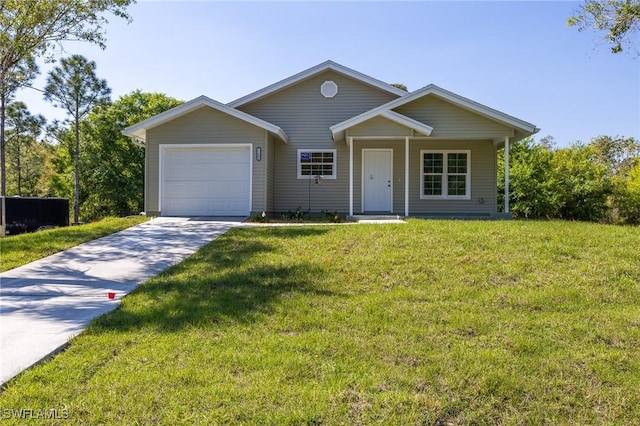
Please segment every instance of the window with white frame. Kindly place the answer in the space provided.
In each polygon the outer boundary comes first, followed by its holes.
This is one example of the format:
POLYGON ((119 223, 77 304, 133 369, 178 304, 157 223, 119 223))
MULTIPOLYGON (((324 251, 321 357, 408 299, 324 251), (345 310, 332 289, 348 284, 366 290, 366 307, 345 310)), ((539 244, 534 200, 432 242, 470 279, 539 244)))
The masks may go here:
POLYGON ((439 151, 423 150, 421 153, 421 192, 420 197, 423 199, 470 199, 470 194, 471 190, 470 185, 470 151, 466 150, 451 150, 439 151))
POLYGON ((336 179, 336 149, 298 149, 297 168, 298 179, 313 179, 319 177, 326 179, 336 179))

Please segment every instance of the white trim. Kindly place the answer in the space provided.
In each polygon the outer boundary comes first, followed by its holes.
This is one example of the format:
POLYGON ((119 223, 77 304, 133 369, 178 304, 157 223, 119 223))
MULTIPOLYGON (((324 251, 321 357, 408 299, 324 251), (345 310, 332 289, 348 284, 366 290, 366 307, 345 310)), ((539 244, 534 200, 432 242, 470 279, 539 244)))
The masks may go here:
POLYGON ((420 150, 420 157, 419 179, 420 185, 420 199, 425 200, 471 200, 471 150, 443 150, 431 149, 429 150, 420 150), (466 193, 464 196, 447 195, 447 178, 443 178, 450 174, 446 172, 447 164, 447 154, 452 153, 467 153, 466 193), (442 195, 438 196, 430 195, 424 195, 424 153, 436 153, 443 154, 443 170, 442 195))
POLYGON ((253 143, 238 143, 236 144, 159 144, 159 165, 158 176, 159 180, 158 185, 158 211, 162 216, 162 188, 164 164, 164 151, 168 149, 195 148, 218 148, 222 149, 227 148, 247 148, 249 157, 249 215, 252 211, 253 193, 253 143))
POLYGON ((214 109, 267 131, 275 135, 287 144, 289 140, 288 137, 280 127, 248 114, 230 107, 205 96, 201 96, 183 104, 149 118, 122 130, 122 134, 138 140, 138 144, 142 141, 146 141, 146 131, 152 128, 177 118, 204 106, 210 107, 214 109))
MULTIPOLYGON (((375 117, 389 112, 393 109, 428 95, 432 95, 440 98, 462 108, 470 111, 508 126, 521 130, 525 136, 535 133, 540 130, 532 124, 496 110, 431 84, 423 88, 374 108, 357 116, 353 117, 335 125, 330 128, 335 142, 341 139, 342 132, 351 127, 375 117)), ((416 122, 428 127, 425 123, 416 122)))
POLYGON ((409 169, 409 162, 410 158, 409 153, 410 137, 406 137, 405 140, 405 189, 405 199, 404 203, 405 217, 409 217, 409 180, 410 176, 409 169))
MULTIPOLYGON (((330 127, 330 131, 332 132, 332 137, 334 141, 338 141, 344 138, 346 130, 376 117, 381 117, 398 124, 411 129, 426 136, 430 136, 434 129, 430 126, 401 114, 390 110, 383 110, 372 116, 369 116, 365 113, 347 120, 330 127)), ((406 136, 395 136, 398 138, 403 138, 406 136)), ((387 139, 394 136, 386 136, 387 139)))
POLYGON ((391 189, 390 194, 390 208, 389 213, 393 212, 393 197, 394 189, 393 185, 394 181, 393 176, 393 168, 394 152, 393 148, 362 148, 361 153, 361 210, 364 215, 365 211, 365 200, 364 196, 365 176, 365 166, 364 155, 366 151, 371 151, 390 152, 390 186, 391 189))
POLYGON ((406 116, 398 113, 394 111, 389 110, 381 113, 380 116, 381 116, 392 121, 410 128, 426 136, 430 136, 434 129, 434 128, 426 124, 406 116))
POLYGON ((337 179, 337 149, 298 149, 296 159, 297 179, 314 179, 318 176, 320 176, 324 179, 337 179), (301 168, 300 155, 302 152, 315 153, 322 153, 329 152, 333 153, 333 175, 301 175, 301 168))
POLYGON ((232 108, 236 108, 279 91, 322 72, 329 70, 342 74, 369 85, 398 96, 405 96, 406 92, 391 85, 339 64, 329 60, 277 82, 257 91, 226 104, 232 108))
POLYGON ((509 213, 509 183, 509 164, 510 148, 509 137, 505 137, 504 144, 504 160, 505 158, 504 171, 505 197, 504 212, 509 213))
MULTIPOLYGON (((254 144, 252 143, 247 144, 248 145, 249 165, 249 198, 248 202, 249 206, 249 215, 251 214, 253 207, 253 191, 254 187, 253 182, 253 163, 254 165, 253 156, 253 148, 254 144)), ((266 204, 264 207, 266 208, 266 204)), ((266 194, 266 187, 265 192, 266 194)))
MULTIPOLYGON (((357 141, 368 141, 381 140, 386 141, 395 140, 404 141, 404 140, 407 136, 408 135, 403 135, 401 136, 349 136, 349 138, 351 138, 357 141)), ((408 136, 414 139, 416 138, 412 136, 408 136)), ((461 140, 458 137, 457 140, 461 140)))
POLYGON ((354 204, 354 160, 353 156, 354 142, 353 138, 349 138, 349 198, 349 216, 353 216, 354 204))
POLYGON ((331 99, 338 95, 339 90, 338 86, 335 82, 331 80, 324 81, 321 85, 320 91, 324 98, 329 99, 331 99))

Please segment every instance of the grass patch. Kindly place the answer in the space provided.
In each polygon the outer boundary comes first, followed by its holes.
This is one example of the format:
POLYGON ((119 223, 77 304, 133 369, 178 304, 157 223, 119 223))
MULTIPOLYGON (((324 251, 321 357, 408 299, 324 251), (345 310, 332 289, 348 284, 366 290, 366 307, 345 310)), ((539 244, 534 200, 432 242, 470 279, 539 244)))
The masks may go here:
POLYGON ((411 220, 407 225, 375 225, 233 229, 183 262, 136 289, 117 310, 98 319, 61 354, 11 381, 0 396, 1 408, 49 409, 64 406, 70 416, 60 424, 454 424, 640 424, 640 251, 640 228, 561 222, 472 222, 411 220))
POLYGON ((148 219, 144 217, 130 217, 128 218, 109 218, 90 224, 59 228, 32 233, 28 233, 0 238, 0 271, 6 271, 80 244, 89 241, 108 235, 143 222, 148 219))

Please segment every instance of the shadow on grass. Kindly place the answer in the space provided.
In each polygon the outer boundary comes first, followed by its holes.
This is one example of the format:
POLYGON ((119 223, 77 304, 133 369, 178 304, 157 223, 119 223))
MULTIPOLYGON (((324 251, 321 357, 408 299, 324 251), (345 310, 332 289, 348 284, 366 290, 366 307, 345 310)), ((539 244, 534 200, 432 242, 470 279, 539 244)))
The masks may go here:
POLYGON ((226 234, 203 248, 193 256, 140 286, 129 296, 118 309, 97 319, 90 327, 90 332, 127 331, 142 328, 149 328, 162 332, 178 331, 186 327, 203 327, 239 323, 250 323, 271 312, 274 303, 281 298, 303 293, 331 296, 333 293, 317 288, 318 278, 323 276, 324 272, 322 267, 288 258, 262 265, 257 258, 268 252, 275 252, 282 243, 281 239, 320 235, 328 231, 320 229, 294 229, 288 228, 268 231, 264 229, 240 230, 226 234))

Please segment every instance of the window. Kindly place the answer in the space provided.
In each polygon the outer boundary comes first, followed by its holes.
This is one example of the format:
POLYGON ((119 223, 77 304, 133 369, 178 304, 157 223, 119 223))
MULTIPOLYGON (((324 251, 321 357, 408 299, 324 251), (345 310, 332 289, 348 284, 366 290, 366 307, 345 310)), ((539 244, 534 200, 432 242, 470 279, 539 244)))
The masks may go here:
POLYGON ((319 176, 326 179, 336 179, 336 149, 322 149, 310 150, 298 149, 298 165, 297 169, 298 173, 298 179, 313 179, 319 176))
POLYGON ((421 162, 422 166, 421 175, 421 199, 470 199, 470 151, 421 151, 421 162))

